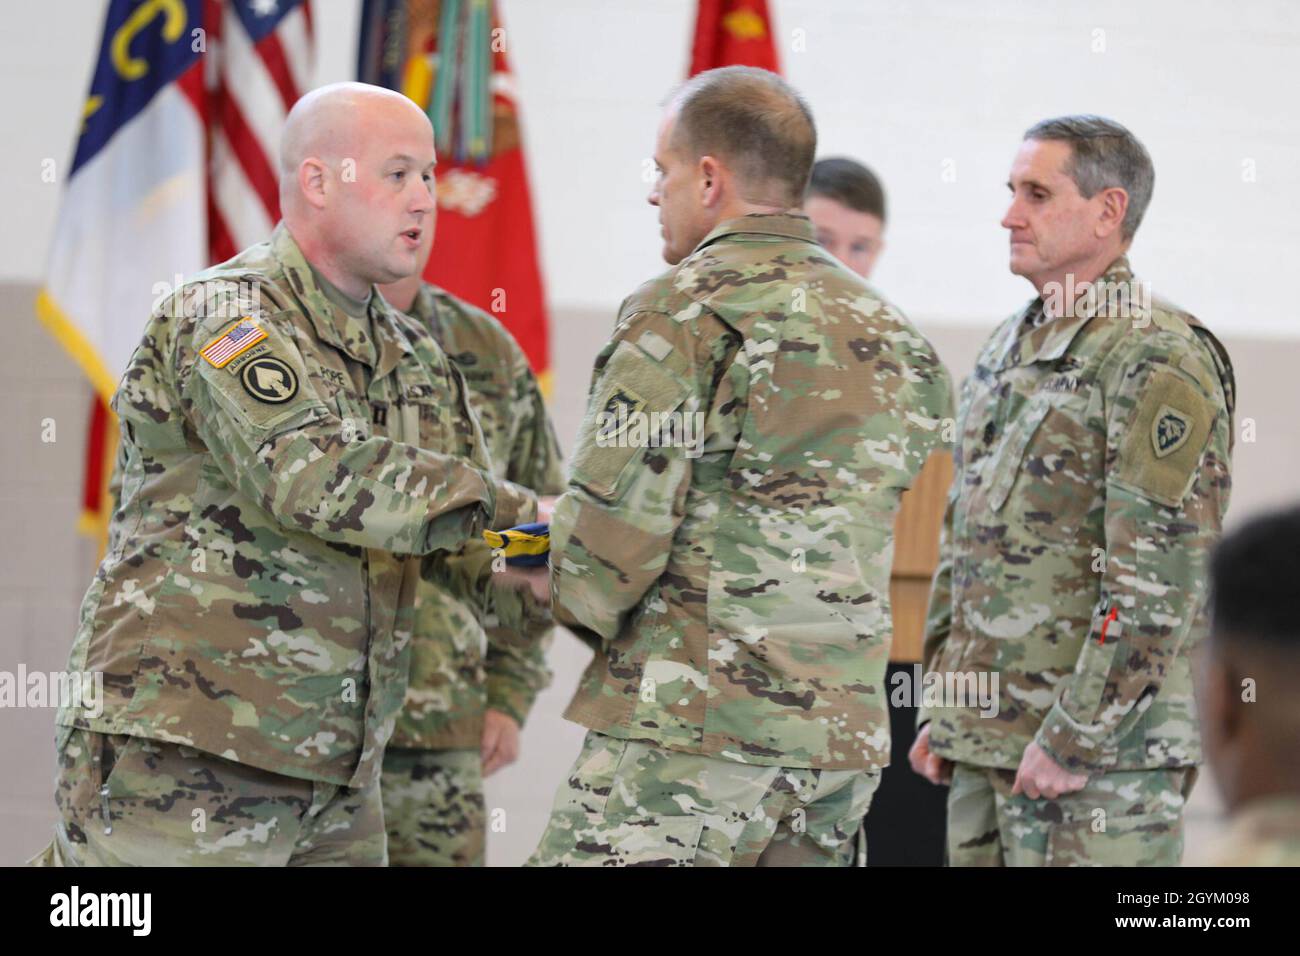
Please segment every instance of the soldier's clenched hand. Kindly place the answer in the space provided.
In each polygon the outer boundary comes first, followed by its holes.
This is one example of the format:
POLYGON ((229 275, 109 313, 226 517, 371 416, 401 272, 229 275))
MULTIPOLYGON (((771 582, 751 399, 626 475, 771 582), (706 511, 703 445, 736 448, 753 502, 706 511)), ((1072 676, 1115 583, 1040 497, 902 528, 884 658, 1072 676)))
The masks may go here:
POLYGON ((910 764, 914 771, 936 785, 950 784, 952 774, 953 762, 932 753, 929 747, 930 726, 928 722, 919 732, 908 754, 910 764))
POLYGON ((485 711, 481 748, 482 773, 484 777, 489 776, 497 770, 514 762, 518 758, 520 730, 519 724, 510 716, 500 711, 489 709, 485 711))
POLYGON ((1087 774, 1074 774, 1061 767, 1036 743, 1032 742, 1024 750, 1012 790, 1013 795, 1023 793, 1032 799, 1053 798, 1082 789, 1088 781, 1087 774))

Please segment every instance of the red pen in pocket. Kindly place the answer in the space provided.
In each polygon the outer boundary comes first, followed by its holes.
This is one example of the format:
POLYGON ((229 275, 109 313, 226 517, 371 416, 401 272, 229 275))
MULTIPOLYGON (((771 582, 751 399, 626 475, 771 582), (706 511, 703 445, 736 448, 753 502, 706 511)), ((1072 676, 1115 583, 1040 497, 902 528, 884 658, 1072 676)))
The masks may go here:
POLYGON ((1099 644, 1104 646, 1107 629, 1110 623, 1117 619, 1118 611, 1118 606, 1113 606, 1104 620, 1099 637, 1099 644))

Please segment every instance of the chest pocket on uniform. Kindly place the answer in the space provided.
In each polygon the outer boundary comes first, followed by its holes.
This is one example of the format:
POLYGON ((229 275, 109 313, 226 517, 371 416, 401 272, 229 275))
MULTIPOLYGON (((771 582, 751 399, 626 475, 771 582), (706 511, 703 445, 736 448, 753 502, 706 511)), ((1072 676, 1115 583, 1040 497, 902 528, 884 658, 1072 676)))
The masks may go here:
POLYGON ((1101 487, 1105 453, 1104 436, 1093 425, 1095 394, 1088 388, 1073 392, 1039 392, 1031 395, 1020 416, 1010 424, 997 451, 988 499, 990 508, 1008 523, 1047 543, 1079 543, 1101 487))
POLYGON ((682 405, 688 393, 687 386, 640 348, 627 342, 620 342, 605 367, 583 423, 571 468, 571 480, 605 501, 616 501, 626 488, 628 476, 650 447, 658 447, 670 415, 682 405))
POLYGON ((988 490, 988 500, 993 511, 1001 511, 1021 470, 1025 453, 1031 441, 1052 406, 1040 399, 1035 401, 1016 419, 1005 433, 994 457, 996 468, 988 490))

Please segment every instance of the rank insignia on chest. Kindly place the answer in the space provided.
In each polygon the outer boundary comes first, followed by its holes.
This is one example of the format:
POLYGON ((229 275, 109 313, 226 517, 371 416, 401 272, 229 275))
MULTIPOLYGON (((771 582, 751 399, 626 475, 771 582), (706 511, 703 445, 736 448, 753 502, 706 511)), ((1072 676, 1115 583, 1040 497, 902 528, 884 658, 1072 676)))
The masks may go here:
POLYGON ((1193 424, 1187 415, 1167 405, 1162 405, 1153 420, 1151 437, 1156 457, 1163 458, 1178 450, 1190 438, 1193 424))
POLYGON ((205 360, 214 367, 223 368, 232 360, 266 338, 268 334, 249 317, 244 317, 226 330, 223 334, 203 348, 200 353, 205 360))

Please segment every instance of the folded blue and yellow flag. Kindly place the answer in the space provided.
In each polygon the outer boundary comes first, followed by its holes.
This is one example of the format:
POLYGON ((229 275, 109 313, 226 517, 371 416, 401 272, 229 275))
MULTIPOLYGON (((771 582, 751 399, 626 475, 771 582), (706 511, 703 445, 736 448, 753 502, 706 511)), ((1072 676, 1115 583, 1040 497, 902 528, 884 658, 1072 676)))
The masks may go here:
POLYGON ((531 523, 514 527, 503 531, 483 531, 483 537, 492 549, 503 551, 508 565, 522 567, 537 567, 546 565, 549 558, 549 525, 545 523, 531 523))

